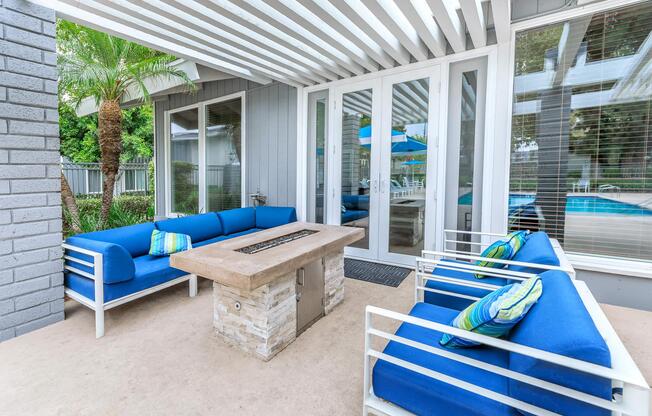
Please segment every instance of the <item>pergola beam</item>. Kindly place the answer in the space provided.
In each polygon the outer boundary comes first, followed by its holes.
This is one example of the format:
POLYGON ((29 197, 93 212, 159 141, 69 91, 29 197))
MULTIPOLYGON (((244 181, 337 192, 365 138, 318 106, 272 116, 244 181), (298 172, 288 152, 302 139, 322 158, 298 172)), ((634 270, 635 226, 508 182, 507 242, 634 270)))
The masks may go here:
POLYGON ((510 41, 511 31, 511 0, 491 0, 491 6, 496 36, 498 43, 506 43, 510 41))
POLYGON ((433 15, 439 26, 445 35, 453 50, 457 53, 466 50, 466 35, 464 25, 458 15, 453 3, 448 0, 426 0, 431 9, 433 15))
POLYGON ((95 14, 67 4, 57 0, 31 0, 33 3, 56 10, 60 16, 66 19, 121 38, 167 53, 193 61, 229 74, 263 84, 270 83, 272 79, 256 73, 245 67, 241 67, 183 46, 174 43, 95 14))
POLYGON ((428 50, 420 39, 419 35, 400 9, 393 0, 362 0, 369 9, 383 24, 387 28, 398 38, 402 46, 406 49, 415 57, 417 61, 428 60, 428 50))
POLYGON ((487 34, 486 23, 481 0, 459 0, 461 8, 467 28, 473 43, 476 48, 484 47, 487 43, 487 34))
POLYGON ((445 36, 435 21, 430 8, 425 0, 397 0, 397 4, 400 6, 404 13, 416 30, 420 37, 435 57, 440 57, 446 55, 447 43, 445 36))

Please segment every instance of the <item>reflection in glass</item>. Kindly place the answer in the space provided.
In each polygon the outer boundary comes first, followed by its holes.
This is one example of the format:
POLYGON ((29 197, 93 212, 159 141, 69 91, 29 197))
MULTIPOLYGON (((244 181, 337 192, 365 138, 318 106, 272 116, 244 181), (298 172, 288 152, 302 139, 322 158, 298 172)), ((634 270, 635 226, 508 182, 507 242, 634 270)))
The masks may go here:
POLYGON ((558 240, 567 252, 639 259, 652 261, 652 78, 652 2, 643 3, 575 18, 568 21, 517 33, 516 40, 514 95, 513 102, 509 212, 509 229, 542 230, 558 240))
MULTIPOLYGON (((460 139, 459 150, 458 198, 457 221, 457 230, 468 231, 473 231, 473 199, 474 177, 476 129, 477 87, 477 70, 462 73, 461 110, 460 139)), ((457 240, 470 241, 471 234, 458 234, 457 240)), ((458 244, 458 250, 467 251, 471 248, 466 244, 458 244)))
POLYGON ((342 126, 342 153, 341 176, 341 225, 365 228, 365 238, 351 245, 353 247, 369 249, 369 206, 371 155, 372 117, 372 89, 367 89, 343 94, 342 126))
POLYGON ((170 114, 170 147, 171 209, 172 213, 190 214, 197 213, 199 209, 198 140, 198 109, 190 109, 170 114))
POLYGON ((390 142, 383 142, 382 146, 391 146, 389 198, 389 252, 411 255, 419 255, 423 248, 425 211, 425 185, 427 161, 428 91, 429 83, 428 78, 395 84, 392 93, 392 125, 390 142))
POLYGON ((208 211, 219 211, 241 207, 241 98, 232 100, 206 105, 206 194, 208 211))

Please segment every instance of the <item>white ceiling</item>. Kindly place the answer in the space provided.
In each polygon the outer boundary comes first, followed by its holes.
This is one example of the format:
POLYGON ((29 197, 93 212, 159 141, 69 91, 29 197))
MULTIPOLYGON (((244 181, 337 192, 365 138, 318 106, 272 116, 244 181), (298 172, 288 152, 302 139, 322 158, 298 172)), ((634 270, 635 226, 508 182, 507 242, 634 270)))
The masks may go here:
POLYGON ((236 76, 262 83, 274 80, 297 86, 311 85, 362 74, 487 45, 487 22, 493 23, 498 41, 508 41, 510 20, 510 0, 212 0, 29 0, 35 3, 55 9, 58 16, 236 76))

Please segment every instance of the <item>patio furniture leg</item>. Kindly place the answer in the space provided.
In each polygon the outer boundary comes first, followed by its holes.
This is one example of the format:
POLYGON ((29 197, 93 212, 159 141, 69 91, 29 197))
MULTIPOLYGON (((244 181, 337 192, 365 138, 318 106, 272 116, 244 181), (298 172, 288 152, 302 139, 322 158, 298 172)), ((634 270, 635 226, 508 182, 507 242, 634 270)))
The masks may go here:
POLYGON ((197 276, 193 274, 193 275, 190 276, 189 283, 189 295, 190 297, 194 297, 197 295, 198 291, 197 280, 197 276))
POLYGON ((101 306, 96 306, 95 313, 96 336, 96 338, 101 338, 104 334, 104 312, 103 305, 101 306))

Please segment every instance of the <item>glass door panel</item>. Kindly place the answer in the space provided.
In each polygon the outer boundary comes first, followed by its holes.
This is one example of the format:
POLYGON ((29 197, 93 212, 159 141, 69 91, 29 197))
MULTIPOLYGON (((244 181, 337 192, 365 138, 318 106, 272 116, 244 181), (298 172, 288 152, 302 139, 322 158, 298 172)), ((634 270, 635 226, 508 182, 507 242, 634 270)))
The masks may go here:
POLYGON ((308 166, 308 222, 325 223, 326 215, 325 193, 326 187, 326 143, 328 119, 328 90, 312 92, 308 96, 308 151, 310 156, 308 166))
POLYGON ((385 151, 389 150, 389 181, 384 189, 389 191, 388 195, 389 223, 385 230, 387 234, 389 252, 404 255, 419 256, 424 247, 424 242, 426 171, 427 165, 429 78, 425 78, 392 84, 391 113, 391 128, 389 132, 383 132, 382 143, 385 151))
POLYGON ((198 109, 195 108, 172 113, 169 118, 170 122, 170 209, 173 214, 196 214, 199 210, 199 130, 198 109))
POLYGON ((242 99, 237 99, 210 104, 206 106, 206 194, 208 211, 220 211, 240 207, 242 202, 241 173, 242 148, 241 141, 242 99))
POLYGON ((370 249, 370 228, 371 224, 370 213, 370 204, 372 177, 372 155, 376 150, 372 149, 373 91, 370 87, 368 89, 342 93, 341 131, 341 180, 340 223, 344 226, 357 227, 365 229, 365 238, 352 244, 351 247, 370 249))

